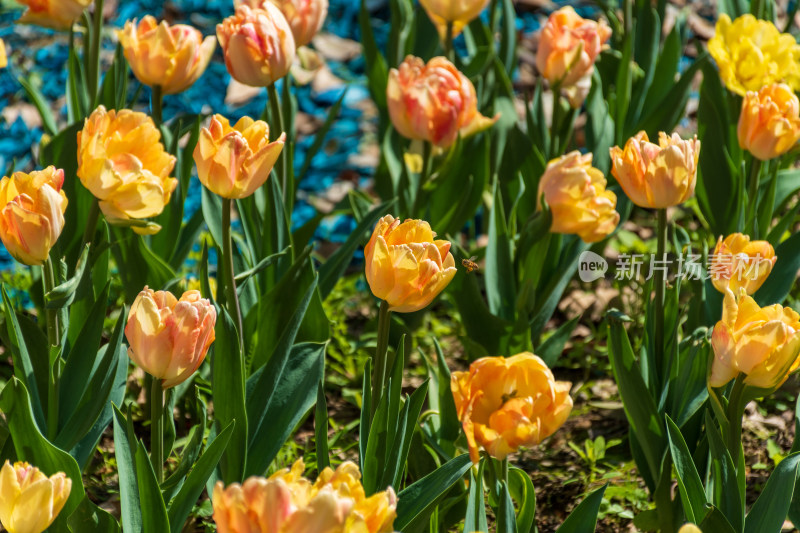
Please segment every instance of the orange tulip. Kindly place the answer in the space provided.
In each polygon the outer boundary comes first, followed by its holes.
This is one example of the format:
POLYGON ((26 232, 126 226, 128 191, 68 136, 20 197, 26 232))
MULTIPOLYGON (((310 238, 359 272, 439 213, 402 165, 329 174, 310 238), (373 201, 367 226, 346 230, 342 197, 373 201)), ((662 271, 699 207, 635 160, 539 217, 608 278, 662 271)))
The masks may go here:
POLYGON ((418 57, 408 56, 397 69, 391 69, 387 86, 387 103, 391 120, 396 130, 406 138, 428 141, 441 148, 448 148, 459 135, 466 137, 490 127, 498 118, 489 119, 478 112, 476 93, 473 84, 445 57, 435 57, 426 64, 418 57))
POLYGON ((737 129, 739 145, 750 152, 758 159, 764 161, 781 156, 792 148, 800 138, 800 101, 791 88, 784 84, 772 84, 761 88, 758 92, 747 92, 744 98, 737 129))
POLYGON ((51 525, 63 508, 71 492, 72 480, 63 472, 59 472, 49 477, 26 462, 16 462, 12 465, 7 459, 0 471, 0 523, 10 533, 42 533, 51 525))
POLYGON ((569 87, 575 85, 580 80, 591 73, 596 59, 611 35, 611 30, 603 19, 598 23, 579 16, 571 6, 566 6, 551 14, 541 32, 536 58, 537 67, 542 76, 547 79, 551 86, 569 87))
POLYGON ((147 15, 137 24, 135 20, 126 22, 124 29, 118 32, 119 39, 132 70, 139 81, 148 86, 160 86, 164 94, 172 94, 182 92, 190 86, 202 75, 211 59, 216 44, 213 36, 209 36, 204 39, 199 31, 190 26, 182 24, 170 25, 165 21, 158 23, 154 17, 147 15))
POLYGON ((379 220, 364 251, 366 266, 365 270, 368 283, 375 296, 388 302, 390 311, 403 312, 415 312, 425 307, 450 283, 456 272, 454 259, 450 251, 450 242, 443 240, 435 240, 435 235, 427 221, 408 219, 402 223, 391 215, 387 215, 379 220))
POLYGON ((202 363, 211 344, 215 338, 216 308, 206 299, 201 298, 200 292, 191 290, 184 293, 178 301, 169 291, 153 291, 146 286, 139 294, 132 305, 125 332, 129 345, 128 354, 131 360, 152 376, 163 381, 162 385, 165 389, 178 385, 190 377, 202 363))
POLYGON ((223 49, 227 68, 232 77, 243 84, 259 87, 267 87, 287 74, 295 58, 295 41, 289 24, 279 8, 270 2, 265 2, 261 9, 252 9, 246 5, 239 6, 234 14, 217 25, 217 36, 223 49))
POLYGON ((465 26, 478 17, 488 4, 488 0, 420 0, 420 3, 436 27, 440 37, 444 41, 446 38, 447 27, 448 23, 452 24, 452 36, 456 36, 462 31, 465 26))
MULTIPOLYGON (((169 176, 175 164, 176 158, 165 151, 160 141, 161 134, 151 118, 143 113, 128 110, 108 111, 101 105, 85 121, 83 130, 78 133, 78 175, 82 183, 100 201, 99 205, 109 223, 120 225, 134 225, 133 219, 142 219, 156 216, 163 211, 177 185, 177 180, 169 176)), ((155 233, 161 228, 157 225, 140 223, 132 228, 138 233, 155 233)))
POLYGON ((720 236, 712 256, 709 269, 709 273, 713 284, 716 289, 724 294, 730 288, 736 295, 742 287, 747 294, 753 294, 760 288, 770 274, 777 259, 772 245, 766 241, 750 241, 750 237, 741 233, 734 233, 724 239, 720 236))
POLYGON ((452 373, 451 386, 457 412, 467 439, 471 458, 474 463, 479 462, 479 447, 483 447, 492 457, 502 460, 522 446, 534 446, 552 434, 566 421, 572 408, 572 400, 569 394, 571 383, 555 381, 553 374, 544 362, 532 353, 524 352, 508 358, 500 357, 485 357, 472 362, 469 371, 452 373))
POLYGON ((663 132, 659 132, 659 144, 650 143, 646 133, 642 131, 627 141, 623 150, 616 146, 610 149, 612 164, 612 173, 628 196, 637 206, 649 208, 664 208, 681 204, 694 195, 700 146, 696 136, 690 140, 683 140, 675 133, 670 137, 663 132))
POLYGON ((263 4, 270 1, 278 7, 285 17, 291 28, 295 43, 298 48, 309 43, 323 25, 328 12, 329 0, 236 0, 235 5, 247 5, 253 9, 263 8, 263 4))
POLYGON ((776 304, 762 308, 741 288, 737 298, 729 289, 726 293, 723 304, 722 318, 714 327, 711 340, 714 356, 708 383, 713 387, 722 387, 741 373, 746 375, 743 383, 757 388, 772 389, 779 387, 800 364, 800 315, 792 309, 776 304))
POLYGON ((28 23, 40 26, 64 30, 69 29, 76 20, 81 17, 82 13, 92 2, 92 0, 17 0, 17 2, 28 7, 18 22, 23 23, 28 23))
POLYGON ((352 462, 342 463, 335 471, 329 468, 323 470, 314 484, 302 477, 305 466, 300 458, 290 469, 281 470, 268 478, 250 477, 241 485, 235 483, 225 488, 222 482, 217 482, 213 492, 213 518, 220 533, 354 533, 390 533, 392 529, 397 501, 392 487, 367 498, 360 481, 361 476, 358 467, 352 462))
POLYGON ((266 181, 283 148, 286 134, 282 133, 278 140, 269 142, 269 127, 265 122, 244 116, 232 128, 227 119, 220 115, 213 115, 209 128, 203 128, 193 154, 201 183, 214 193, 225 198, 240 199, 249 196, 266 181))
POLYGON ((606 181, 602 172, 591 166, 592 153, 582 155, 577 150, 549 162, 546 169, 539 182, 539 199, 543 194, 552 214, 551 232, 566 234, 576 234, 587 243, 598 242, 613 232, 617 226, 620 216, 616 209, 616 195, 611 191, 606 189, 606 181))
POLYGON ((48 257, 51 249, 62 232, 65 222, 63 214, 66 209, 68 201, 62 189, 64 178, 63 170, 50 166, 43 170, 29 173, 18 172, 9 177, 3 177, 0 181, 0 238, 10 254, 19 262, 29 265, 41 265, 48 257))

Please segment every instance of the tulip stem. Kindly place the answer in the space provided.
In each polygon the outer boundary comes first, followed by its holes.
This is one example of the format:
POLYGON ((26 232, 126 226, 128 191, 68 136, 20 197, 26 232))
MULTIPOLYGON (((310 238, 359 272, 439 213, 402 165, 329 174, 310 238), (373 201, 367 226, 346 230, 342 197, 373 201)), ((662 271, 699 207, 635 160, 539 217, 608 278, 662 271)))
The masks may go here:
POLYGON ((159 484, 163 482, 163 443, 164 421, 163 413, 164 409, 162 381, 155 377, 151 377, 151 461, 159 484))
POLYGON ((86 226, 84 231, 82 248, 88 243, 92 243, 95 234, 100 211, 98 198, 93 198, 88 215, 86 226))
MULTIPOLYGON (((60 346, 58 318, 58 310, 47 308, 46 297, 44 302, 47 318, 46 320, 49 346, 60 346)), ((42 268, 45 295, 55 287, 55 275, 52 261, 48 256, 42 268)))
POLYGON ((231 233, 231 222, 232 200, 228 198, 222 198, 222 214, 223 218, 222 222, 223 270, 223 280, 226 292, 227 306, 235 322, 238 332, 240 350, 244 349, 243 330, 243 323, 236 289, 233 252, 233 245, 231 233))
MULTIPOLYGON (((655 324, 654 347, 656 364, 656 368, 663 372, 667 372, 663 367, 665 356, 665 349, 664 318, 666 272, 662 271, 653 273, 654 279, 655 298, 654 302, 655 308, 655 324)), ((667 217, 666 208, 657 209, 657 244, 656 261, 663 261, 666 249, 667 233, 667 217)))
POLYGON ((151 112, 153 120, 158 128, 161 127, 163 120, 163 93, 160 85, 154 85, 151 89, 151 112))
POLYGON ((90 92, 90 103, 93 110, 96 105, 99 89, 100 53, 102 38, 102 26, 103 18, 104 0, 96 0, 93 15, 93 25, 89 63, 87 77, 88 89, 90 92))
MULTIPOLYGON (((56 356, 56 360, 49 360, 48 370, 49 384, 47 422, 47 431, 49 440, 53 441, 57 437, 59 410, 58 402, 60 373, 60 351, 56 356)), ((58 310, 47 308, 47 301, 44 297, 48 343, 49 347, 60 346, 60 335, 58 321, 58 310)), ((52 260, 48 257, 42 266, 42 273, 44 296, 55 287, 55 278, 52 260)))
MULTIPOLYGON (((280 100, 274 83, 267 87, 271 119, 271 129, 277 130, 273 134, 279 136, 284 130, 283 119, 280 100)), ((283 150, 279 156, 279 165, 274 166, 278 173, 284 197, 284 205, 289 197, 293 197, 294 191, 289 189, 287 166, 287 159, 283 150)), ((273 136, 272 130, 269 137, 273 136)))
POLYGON ((446 26, 446 30, 444 44, 444 49, 446 57, 452 62, 456 61, 455 60, 455 53, 453 43, 453 21, 448 21, 446 26))
POLYGON ((745 385, 744 382, 744 375, 740 373, 737 377, 730 395, 727 409, 728 427, 728 448, 733 461, 734 467, 738 467, 739 454, 742 446, 741 440, 742 434, 742 419, 744 412, 744 399, 743 394, 745 385))
POLYGON ((371 411, 373 417, 380 401, 380 397, 384 387, 385 379, 389 335, 391 323, 389 305, 387 301, 383 300, 381 302, 378 318, 377 341, 372 380, 371 411))
POLYGON ((552 96, 552 109, 551 116, 550 139, 550 158, 554 158, 560 155, 561 142, 559 134, 560 132, 560 82, 551 86, 552 96))
POLYGON ((430 176, 433 150, 433 144, 427 141, 423 141, 422 167, 419 180, 412 207, 411 216, 421 216, 418 211, 423 193, 423 190, 430 176))
POLYGON ((749 180, 748 196, 747 200, 748 208, 748 214, 746 222, 746 233, 757 239, 756 230, 756 220, 758 212, 758 192, 760 181, 760 175, 763 162, 754 157, 751 164, 749 180))

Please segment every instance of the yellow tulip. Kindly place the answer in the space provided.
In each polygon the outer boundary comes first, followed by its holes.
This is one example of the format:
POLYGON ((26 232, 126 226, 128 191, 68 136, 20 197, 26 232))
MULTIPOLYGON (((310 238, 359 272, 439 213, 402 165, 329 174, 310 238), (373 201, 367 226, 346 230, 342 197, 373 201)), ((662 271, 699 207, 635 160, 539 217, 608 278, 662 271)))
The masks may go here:
POLYGON ((454 259, 450 251, 450 242, 443 240, 435 240, 435 235, 427 221, 408 219, 402 223, 391 215, 387 215, 379 220, 365 249, 366 277, 372 291, 375 296, 389 303, 389 311, 404 312, 415 312, 425 307, 450 283, 456 272, 454 259))
POLYGON ((502 460, 522 446, 534 446, 553 433, 567 420, 572 408, 572 400, 569 394, 571 383, 556 381, 551 371, 540 358, 529 352, 524 352, 508 358, 500 357, 485 357, 472 362, 469 371, 452 372, 451 386, 457 412, 466 436, 472 461, 479 462, 479 447, 483 447, 492 457, 502 460))
POLYGON ((447 27, 448 23, 452 23, 452 37, 459 35, 465 26, 478 17, 488 4, 490 0, 420 0, 420 3, 437 29, 440 37, 444 42, 446 38, 447 27))
POLYGON ((732 21, 728 15, 722 13, 717 20, 715 34, 708 42, 708 50, 717 63, 722 80, 728 89, 742 96, 748 91, 757 91, 767 85, 778 82, 786 83, 794 90, 800 90, 800 46, 790 33, 781 34, 772 22, 756 19, 752 14, 745 14, 732 21))
POLYGON ((279 8, 270 2, 264 2, 261 9, 252 9, 246 5, 239 6, 234 14, 217 25, 217 36, 222 47, 227 68, 232 77, 243 84, 258 87, 267 87, 287 74, 295 58, 295 41, 289 24, 279 8))
POLYGON ((734 233, 724 239, 720 236, 710 261, 709 272, 713 284, 716 289, 724 294, 730 288, 736 295, 742 287, 747 294, 753 294, 758 290, 770 274, 777 259, 772 245, 766 241, 750 241, 750 237, 741 233, 734 233))
POLYGON ((739 289, 738 298, 729 289, 724 296, 722 319, 714 326, 711 342, 714 353, 709 383, 713 387, 722 387, 741 373, 746 375, 743 383, 757 388, 774 389, 781 385, 800 364, 800 315, 792 309, 776 304, 762 308, 743 289, 739 289))
POLYGON ((211 59, 216 44, 213 36, 209 36, 204 39, 200 31, 190 26, 182 24, 170 25, 164 20, 159 24, 153 16, 147 15, 137 24, 135 20, 126 22, 123 30, 117 32, 125 56, 138 80, 148 86, 160 86, 164 94, 172 94, 182 92, 190 86, 202 75, 211 59))
POLYGON ((649 208, 664 208, 681 204, 691 197, 694 193, 696 182, 700 143, 695 135, 691 140, 683 140, 674 132, 671 137, 662 132, 659 133, 659 144, 650 143, 646 133, 642 131, 627 141, 623 150, 616 146, 610 149, 612 164, 612 173, 628 196, 637 206, 649 208))
POLYGON ((551 14, 541 32, 536 57, 537 68, 543 77, 553 86, 571 87, 591 74, 597 57, 611 36, 611 30, 604 20, 597 22, 580 17, 571 6, 565 6, 551 14))
POLYGON ((539 199, 543 194, 552 214, 551 232, 566 234, 576 234, 587 243, 598 242, 612 233, 617 226, 620 216, 616 209, 616 195, 611 191, 606 189, 606 179, 601 171, 591 166, 592 153, 582 155, 577 150, 549 162, 546 169, 539 182, 539 199))
POLYGON ((739 145, 750 152, 758 159, 764 161, 781 156, 792 148, 800 138, 800 101, 791 88, 785 84, 772 84, 762 88, 757 92, 748 91, 744 98, 737 128, 739 145))
POLYGON ((202 363, 211 344, 215 338, 216 308, 206 299, 202 299, 199 291, 189 290, 178 300, 168 291, 153 291, 146 287, 138 295, 131 307, 125 332, 129 345, 128 355, 132 361, 155 378, 162 380, 164 389, 178 385, 190 377, 202 363))
POLYGON ((297 48, 308 44, 321 28, 328 13, 329 0, 236 0, 234 5, 247 5, 253 9, 263 8, 263 4, 270 1, 278 7, 285 17, 291 28, 295 43, 297 48))
POLYGON ((18 22, 23 23, 27 23, 50 28, 65 30, 70 28, 75 21, 80 18, 83 12, 92 2, 92 0, 17 0, 17 2, 28 7, 18 22))
POLYGON ((6 68, 8 63, 6 48, 4 41, 0 38, 0 69, 6 68))
POLYGON ((10 533, 42 533, 51 525, 63 508, 70 494, 72 482, 62 471, 48 477, 37 468, 30 465, 26 462, 17 462, 12 465, 7 460, 0 471, 0 523, 10 533))
POLYGON ((367 498, 360 481, 361 476, 358 467, 352 462, 342 463, 335 471, 329 468, 324 469, 314 484, 302 477, 305 466, 300 458, 290 469, 284 469, 267 478, 255 477, 248 478, 242 485, 235 483, 225 487, 221 481, 217 483, 213 492, 212 503, 214 511, 213 518, 220 533, 390 533, 396 514, 397 499, 391 487, 384 491, 367 498))
POLYGON ((220 115, 214 115, 208 128, 202 129, 193 154, 200 182, 214 193, 225 198, 240 199, 249 196, 266 181, 284 145, 286 134, 282 133, 278 140, 269 142, 269 126, 263 121, 255 121, 248 117, 243 117, 232 127, 227 119, 220 115))
MULTIPOLYGON (((108 111, 101 105, 86 120, 82 131, 78 133, 78 175, 83 185, 100 201, 99 205, 106 218, 111 224, 130 225, 130 219, 142 219, 156 216, 163 211, 177 185, 177 180, 169 176, 175 165, 175 157, 166 152, 160 141, 161 134, 151 118, 144 113, 127 110, 108 111)), ((134 231, 141 233, 152 233, 159 227, 153 224, 145 227, 134 226, 134 231)))
POLYGON ((491 127, 498 117, 490 118, 484 116, 478 111, 476 91, 471 81, 444 57, 435 57, 426 64, 418 57, 408 56, 398 68, 390 70, 387 88, 387 102, 390 118, 396 130, 406 138, 429 141, 440 148, 448 148, 459 136, 466 137, 491 127))
POLYGON ((679 529, 678 533, 703 533, 699 527, 694 524, 693 524, 688 523, 684 525, 679 529))
POLYGON ((18 172, 9 177, 3 177, 0 181, 0 238, 10 254, 19 262, 29 265, 41 265, 48 257, 51 249, 62 232, 65 222, 63 214, 66 209, 68 201, 62 189, 64 178, 63 170, 50 166, 41 171, 34 171, 30 173, 18 172))

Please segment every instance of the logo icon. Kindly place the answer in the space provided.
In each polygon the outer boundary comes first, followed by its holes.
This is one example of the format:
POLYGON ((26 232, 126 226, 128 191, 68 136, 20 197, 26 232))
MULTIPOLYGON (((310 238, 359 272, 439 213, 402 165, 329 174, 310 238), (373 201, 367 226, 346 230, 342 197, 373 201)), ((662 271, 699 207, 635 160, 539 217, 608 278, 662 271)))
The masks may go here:
POLYGON ((608 269, 608 263, 603 257, 591 251, 587 250, 582 253, 579 258, 579 267, 578 271, 579 277, 583 282, 591 282, 601 278, 604 276, 608 269))

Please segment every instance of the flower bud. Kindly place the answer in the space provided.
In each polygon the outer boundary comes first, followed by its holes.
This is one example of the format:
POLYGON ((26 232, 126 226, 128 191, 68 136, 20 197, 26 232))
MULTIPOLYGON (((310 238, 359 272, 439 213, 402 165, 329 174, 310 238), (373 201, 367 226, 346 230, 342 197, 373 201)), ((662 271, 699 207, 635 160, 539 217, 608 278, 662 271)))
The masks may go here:
POLYGON ((17 462, 12 465, 7 460, 0 471, 0 523, 10 533, 42 533, 51 525, 63 508, 71 492, 72 482, 63 471, 48 477, 37 468, 25 462, 17 462))
POLYGON ((165 21, 158 23, 154 17, 147 15, 137 24, 135 20, 126 22, 123 30, 117 32, 126 57, 137 79, 145 85, 161 87, 163 94, 172 94, 182 92, 190 86, 202 75, 211 59, 216 42, 213 36, 209 36, 204 39, 198 30, 190 26, 182 24, 170 25, 165 21))
POLYGON ((263 8, 263 4, 270 1, 278 7, 285 17, 291 28, 297 49, 309 43, 323 25, 328 12, 329 0, 235 0, 235 6, 246 5, 253 9, 263 8))
POLYGON ((211 344, 215 338, 216 308, 206 299, 201 298, 200 292, 192 290, 185 292, 178 301, 169 291, 153 291, 146 287, 139 294, 132 305, 125 330, 125 334, 129 344, 128 354, 132 361, 152 376, 163 381, 162 385, 165 389, 178 385, 190 377, 202 363, 211 344))
POLYGON ((50 28, 64 30, 68 30, 77 19, 80 18, 83 12, 92 2, 92 0, 17 0, 17 2, 28 7, 18 22, 21 23, 27 23, 50 28))
POLYGON ((62 189, 64 178, 63 170, 50 166, 43 170, 29 173, 18 172, 9 177, 3 177, 0 181, 0 238, 10 254, 18 261, 27 265, 40 265, 44 263, 62 231, 65 223, 64 215, 68 202, 66 196, 62 189))
POLYGON ((724 295, 729 288, 735 295, 743 288, 747 294, 753 294, 760 288, 770 274, 777 259, 772 245, 766 241, 750 241, 750 237, 741 233, 734 233, 724 239, 720 236, 710 260, 709 272, 714 287, 724 295))
POLYGON ((694 193, 696 182, 700 143, 695 135, 691 140, 683 140, 675 133, 670 137, 663 132, 659 132, 659 144, 650 143, 646 133, 642 131, 627 141, 623 150, 616 146, 610 149, 612 164, 612 173, 628 197, 638 206, 648 208, 664 208, 681 204, 691 197, 694 193))
POLYGON ((435 240, 435 235, 427 221, 408 219, 402 223, 389 214, 379 220, 364 251, 366 266, 365 270, 368 283, 375 296, 388 302, 390 311, 403 312, 414 312, 426 307, 450 283, 456 272, 454 259, 450 251, 450 242, 443 240, 435 240))
POLYGON ((761 88, 758 92, 747 92, 744 98, 737 128, 738 144, 758 159, 764 161, 778 157, 793 148, 800 136, 800 101, 789 86, 784 84, 773 84, 761 88))
POLYGON ((295 41, 289 24, 279 8, 270 2, 265 2, 261 9, 252 9, 246 5, 239 6, 234 14, 217 25, 217 36, 223 49, 227 68, 232 77, 243 84, 258 87, 267 87, 287 74, 294 60, 295 54, 295 41))

